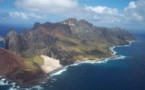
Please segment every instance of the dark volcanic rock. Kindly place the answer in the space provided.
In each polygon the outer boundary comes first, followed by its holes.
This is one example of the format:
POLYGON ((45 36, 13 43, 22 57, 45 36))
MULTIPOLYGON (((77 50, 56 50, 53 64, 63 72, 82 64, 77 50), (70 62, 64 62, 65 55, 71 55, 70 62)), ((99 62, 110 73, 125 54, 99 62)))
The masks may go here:
POLYGON ((13 52, 19 55, 19 54, 23 57, 27 57, 25 56, 29 57, 27 56, 32 56, 31 49, 28 44, 26 40, 20 35, 16 32, 14 31, 16 30, 11 29, 8 34, 5 41, 6 41, 6 45, 5 48, 12 52, 13 52))
POLYGON ((77 60, 84 60, 84 58, 94 59, 96 58, 107 57, 112 55, 110 51, 108 50, 110 46, 123 45, 128 44, 128 41, 136 39, 130 34, 130 33, 120 28, 113 28, 97 27, 90 23, 85 20, 80 20, 78 21, 74 18, 70 18, 61 22, 55 23, 53 23, 47 22, 43 24, 38 23, 38 22, 33 25, 35 26, 31 29, 33 30, 26 31, 20 35, 10 31, 6 39, 6 49, 7 49, 18 54, 23 57, 27 57, 39 55, 43 55, 41 54, 47 55, 51 57, 59 59, 61 64, 65 65, 73 63, 77 60))
POLYGON ((27 87, 39 84, 43 81, 46 80, 46 75, 36 63, 35 66, 37 66, 38 69, 35 72, 28 68, 28 66, 24 63, 24 59, 4 49, 0 48, 0 76, 4 77, 15 82, 22 87, 27 87))
POLYGON ((72 60, 73 57, 72 57, 74 54, 66 52, 67 51, 62 51, 60 46, 56 44, 54 45, 50 48, 50 49, 47 54, 49 56, 60 60, 60 64, 65 65, 71 64, 75 61, 72 60))
POLYGON ((37 21, 34 25, 33 29, 37 29, 41 24, 38 22, 37 21))

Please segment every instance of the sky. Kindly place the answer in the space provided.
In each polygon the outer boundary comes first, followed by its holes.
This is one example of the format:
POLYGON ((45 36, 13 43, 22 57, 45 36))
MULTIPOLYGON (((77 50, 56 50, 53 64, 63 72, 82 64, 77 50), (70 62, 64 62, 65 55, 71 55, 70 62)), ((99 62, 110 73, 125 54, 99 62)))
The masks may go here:
POLYGON ((44 23, 47 22, 57 22, 62 21, 68 18, 77 18, 78 20, 83 19, 84 19, 92 23, 96 26, 107 27, 119 27, 129 29, 145 29, 145 0, 0 0, 0 25, 18 25, 23 26, 28 25, 32 25, 36 22, 44 23))

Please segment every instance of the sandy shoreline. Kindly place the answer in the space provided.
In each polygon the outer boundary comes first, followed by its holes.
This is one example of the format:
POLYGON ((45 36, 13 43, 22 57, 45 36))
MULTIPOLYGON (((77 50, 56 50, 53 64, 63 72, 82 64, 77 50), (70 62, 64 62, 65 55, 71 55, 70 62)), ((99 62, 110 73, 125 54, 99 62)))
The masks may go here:
MULTIPOLYGON (((56 70, 60 70, 59 69, 64 67, 59 63, 59 60, 53 58, 43 55, 40 56, 44 59, 44 65, 41 66, 41 67, 46 73, 50 73, 56 70)), ((107 59, 105 58, 97 58, 94 60, 89 60, 87 59, 83 61, 79 60, 75 60, 77 61, 73 63, 76 64, 77 64, 85 62, 103 62, 103 60, 107 59)), ((114 58, 118 56, 115 55, 113 55, 109 57, 107 58, 114 58)), ((113 48, 111 51, 113 52, 113 48)), ((68 64, 68 66, 69 66, 69 65, 68 64)))
MULTIPOLYGON (((61 68, 63 68, 63 66, 58 62, 60 61, 53 58, 47 57, 49 56, 41 55, 42 58, 44 58, 44 64, 45 65, 41 66, 43 70, 47 73, 48 73, 52 72, 61 68)), ((112 52, 113 53, 112 56, 104 58, 97 58, 94 60, 86 60, 82 61, 80 60, 76 60, 76 62, 74 62, 74 64, 75 65, 88 62, 97 63, 107 62, 109 59, 114 59, 112 58, 116 59, 114 58, 118 59, 116 58, 120 59, 118 58, 125 58, 123 56, 119 56, 115 54, 118 52, 114 51, 114 48, 118 47, 129 46, 131 45, 133 41, 131 41, 130 40, 129 45, 115 46, 113 46, 109 48, 112 52)), ((67 65, 69 66, 73 66, 73 65, 67 65)))
POLYGON ((59 62, 59 60, 53 58, 43 55, 40 56, 44 59, 44 65, 41 66, 42 69, 47 73, 51 72, 58 69, 62 67, 62 66, 59 62))

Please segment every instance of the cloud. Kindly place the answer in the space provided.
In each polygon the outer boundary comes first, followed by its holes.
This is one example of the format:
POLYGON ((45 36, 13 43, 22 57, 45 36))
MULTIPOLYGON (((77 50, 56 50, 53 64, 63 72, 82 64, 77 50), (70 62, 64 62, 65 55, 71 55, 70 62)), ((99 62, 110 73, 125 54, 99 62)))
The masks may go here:
MULTIPOLYGON (((50 19, 52 17, 53 17, 53 13, 54 14, 56 18, 56 16, 64 18, 73 17, 80 19, 85 19, 89 21, 90 21, 96 25, 101 26, 108 26, 112 27, 114 26, 127 27, 137 26, 136 24, 142 24, 142 28, 143 27, 145 26, 145 10, 144 8, 145 4, 145 0, 141 0, 135 1, 130 2, 128 6, 124 8, 124 10, 120 13, 117 8, 111 8, 106 6, 102 6, 96 5, 98 6, 92 6, 80 4, 77 0, 16 0, 15 3, 16 7, 20 9, 27 10, 25 11, 30 12, 32 13, 16 12, 11 12, 10 15, 12 17, 18 17, 23 19, 26 20, 33 18, 48 18, 48 15, 50 19), (46 15, 45 17, 40 15, 40 13, 42 13, 46 15), (35 13, 39 13, 38 15, 35 13), (50 16, 51 15, 52 15, 51 17, 50 16)), ((43 20, 47 20, 49 19, 45 19, 43 20)))
POLYGON ((125 23, 129 26, 128 27, 132 28, 131 27, 144 29, 145 27, 145 9, 144 8, 145 4, 145 0, 139 0, 135 2, 130 2, 128 6, 128 8, 127 6, 124 10, 124 14, 125 18, 124 19, 125 23))
POLYGON ((145 4, 145 0, 139 0, 135 2, 135 1, 130 2, 128 6, 125 8, 124 9, 123 13, 119 13, 119 11, 115 8, 111 8, 104 6, 94 6, 96 7, 89 6, 85 6, 86 12, 92 13, 91 14, 91 18, 94 23, 96 23, 96 25, 100 25, 113 26, 118 26, 130 28, 132 27, 132 28, 136 27, 138 28, 142 27, 140 28, 145 28, 145 10, 144 8, 145 4))
POLYGON ((54 16, 56 17, 56 16, 64 18, 74 17, 75 18, 81 19, 85 19, 94 23, 97 25, 107 25, 120 23, 122 20, 122 15, 117 12, 119 11, 115 8, 111 8, 104 6, 89 6, 78 3, 78 0, 15 0, 15 6, 19 9, 25 10, 27 12, 10 12, 9 15, 12 18, 23 20, 30 20, 37 19, 38 21, 43 19, 45 21, 51 18, 55 19, 54 16), (39 14, 45 14, 44 16, 39 14))
POLYGON ((102 6, 98 6, 94 7, 90 6, 86 6, 86 9, 89 10, 94 11, 96 13, 101 14, 101 13, 113 15, 114 14, 118 14, 118 10, 114 8, 110 8, 102 6))
POLYGON ((63 17, 74 17, 80 19, 85 19, 91 21, 97 21, 97 25, 105 24, 106 25, 112 23, 120 22, 121 20, 119 19, 122 19, 120 14, 119 14, 117 9, 115 8, 111 8, 104 6, 94 6, 96 7, 84 5, 79 4, 77 0, 16 0, 15 4, 17 8, 19 8, 29 11, 33 12, 51 14, 56 14, 63 17))
POLYGON ((41 19, 45 19, 45 16, 43 15, 38 15, 34 13, 22 12, 10 12, 9 15, 11 18, 19 19, 26 20, 35 19, 40 20, 41 19))
POLYGON ((85 8, 86 12, 87 12, 91 13, 92 17, 92 19, 97 20, 101 23, 114 23, 122 21, 120 20, 121 16, 121 14, 119 14, 117 9, 115 8, 110 8, 102 6, 98 6, 94 7, 90 6, 85 6, 85 8))
POLYGON ((16 7, 31 11, 44 12, 54 13, 58 13, 65 12, 76 7, 77 7, 78 3, 77 0, 16 0, 15 4, 16 6, 16 7))
POLYGON ((131 2, 130 2, 128 7, 125 8, 125 12, 126 11, 129 9, 133 9, 137 7, 135 2, 133 1, 131 2))

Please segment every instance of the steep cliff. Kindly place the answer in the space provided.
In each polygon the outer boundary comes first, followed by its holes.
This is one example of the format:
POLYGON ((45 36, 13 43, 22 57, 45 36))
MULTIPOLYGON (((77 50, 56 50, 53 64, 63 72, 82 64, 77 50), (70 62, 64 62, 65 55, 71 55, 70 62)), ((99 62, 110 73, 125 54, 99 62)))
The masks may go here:
POLYGON ((27 57, 25 56, 29 57, 27 56, 32 56, 31 51, 31 49, 28 44, 26 40, 20 35, 16 32, 15 31, 14 29, 11 29, 7 35, 5 42, 6 40, 6 44, 5 48, 9 50, 14 52, 15 53, 19 55, 19 54, 23 57, 27 57))
POLYGON ((55 23, 53 23, 47 22, 43 24, 38 23, 38 22, 33 25, 35 26, 31 29, 33 30, 28 30, 24 31, 21 35, 17 34, 11 34, 12 32, 10 31, 6 39, 6 49, 10 50, 10 51, 18 54, 23 57, 30 57, 44 54, 54 58, 59 59, 61 64, 63 65, 67 65, 75 62, 79 60, 82 61, 89 59, 92 60, 96 58, 109 57, 113 55, 109 49, 109 47, 116 45, 123 45, 128 44, 128 41, 136 39, 130 34, 130 33, 120 28, 113 28, 97 27, 90 23, 85 20, 80 20, 78 21, 74 18, 70 18, 68 19, 61 22, 55 23))
POLYGON ((46 80, 45 76, 46 78, 46 75, 36 63, 34 63, 34 64, 37 69, 38 70, 33 71, 30 67, 29 69, 29 66, 25 64, 24 59, 4 49, 0 48, 0 76, 1 76, 8 79, 13 81, 15 82, 22 87, 27 87, 39 84, 43 81, 44 81, 44 77, 46 80))

